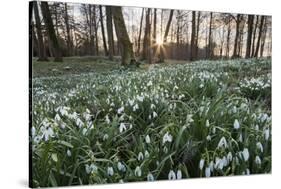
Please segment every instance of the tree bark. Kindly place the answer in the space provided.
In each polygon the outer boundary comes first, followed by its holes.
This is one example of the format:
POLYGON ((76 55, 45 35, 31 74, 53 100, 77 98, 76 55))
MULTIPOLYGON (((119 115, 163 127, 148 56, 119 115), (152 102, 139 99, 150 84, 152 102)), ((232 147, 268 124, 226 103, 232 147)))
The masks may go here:
POLYGON ((254 15, 248 15, 248 20, 247 25, 248 23, 247 30, 248 30, 247 33, 247 39, 246 50, 246 54, 245 58, 250 58, 251 52, 251 44, 253 29, 253 25, 254 15))
POLYGON ((230 52, 229 54, 230 50, 230 41, 231 27, 231 19, 229 15, 228 19, 228 23, 227 36, 227 40, 226 44, 227 42, 226 49, 226 57, 229 58, 230 56, 229 57, 230 52))
POLYGON ((39 14, 38 6, 37 1, 35 1, 33 2, 34 10, 34 15, 36 24, 36 28, 38 45, 38 61, 48 61, 48 59, 46 55, 46 51, 45 46, 43 40, 41 24, 39 14))
POLYGON ((236 20, 236 31, 234 45, 234 50, 232 58, 237 58, 238 56, 238 52, 239 54, 238 50, 238 46, 240 34, 239 30, 240 24, 240 19, 241 15, 239 14, 238 13, 236 20))
POLYGON ((261 57, 263 57, 264 50, 265 40, 266 42, 267 28, 267 17, 265 17, 263 31, 263 33, 261 41, 260 56, 261 57))
POLYGON ((52 20, 48 4, 47 2, 41 2, 41 7, 43 16, 48 32, 49 37, 51 41, 52 46, 54 50, 54 57, 55 55, 54 61, 57 62, 61 62, 63 61, 62 54, 59 43, 58 42, 57 36, 56 36, 52 20))
POLYGON ((259 32, 257 44, 254 56, 255 57, 257 58, 258 57, 259 47, 260 49, 260 44, 262 33, 263 26, 264 22, 265 16, 263 16, 262 15, 261 20, 259 27, 259 32))
POLYGON ((195 48, 196 46, 195 56, 197 60, 198 58, 198 54, 199 46, 198 48, 199 36, 200 22, 200 13, 201 15, 200 11, 198 11, 197 15, 197 19, 196 34, 196 43, 195 48))
POLYGON ((64 3, 65 9, 65 18, 64 16, 65 20, 66 31, 67 37, 67 43, 68 51, 68 55, 73 55, 73 45, 70 34, 69 19, 68 12, 67 3, 64 3))
POLYGON ((209 35, 208 42, 209 40, 208 47, 208 58, 211 58, 212 60, 213 56, 213 52, 212 37, 212 22, 213 14, 211 11, 210 16, 209 31, 209 35))
POLYGON ((105 56, 108 56, 108 52, 107 45, 106 41, 104 28, 103 17, 102 7, 103 6, 99 5, 100 18, 101 26, 102 35, 103 43, 104 48, 105 56))
POLYGON ((137 55, 140 56, 140 51, 141 39, 142 29, 143 19, 144 13, 144 9, 143 7, 142 11, 140 25, 139 35, 138 38, 137 55))
POLYGON ((108 44, 109 47, 108 52, 108 56, 110 60, 113 60, 114 48, 113 32, 112 19, 112 11, 110 6, 106 6, 106 20, 107 28, 108 44))
POLYGON ((120 41, 121 55, 121 63, 122 65, 126 65, 135 64, 136 62, 134 56, 132 44, 129 38, 126 28, 123 16, 121 7, 117 7, 111 7, 112 12, 113 16, 116 33, 119 43, 120 41))
POLYGON ((196 46, 195 48, 196 42, 195 40, 196 36, 196 12, 194 11, 192 11, 192 25, 191 38, 191 42, 190 57, 190 61, 192 61, 195 59, 195 55, 196 49, 195 51, 196 46))
POLYGON ((252 44, 251 57, 254 57, 255 48, 256 36, 256 31, 258 27, 259 20, 259 16, 257 14, 256 19, 256 23, 255 23, 253 35, 252 44))
POLYGON ((170 10, 170 13, 168 21, 166 27, 163 39, 163 44, 164 45, 160 46, 160 58, 159 62, 164 62, 165 55, 164 54, 164 49, 162 48, 165 48, 165 45, 167 41, 167 38, 169 31, 172 19, 174 10, 170 10))

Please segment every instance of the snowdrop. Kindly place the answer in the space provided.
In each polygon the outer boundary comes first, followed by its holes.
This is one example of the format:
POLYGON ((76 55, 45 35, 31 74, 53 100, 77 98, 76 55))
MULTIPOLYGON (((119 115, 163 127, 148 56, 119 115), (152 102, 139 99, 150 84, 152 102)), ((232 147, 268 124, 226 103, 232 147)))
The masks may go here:
POLYGON ((231 152, 228 152, 227 157, 227 159, 230 163, 232 161, 233 157, 231 152))
POLYGON ((256 156, 255 158, 255 162, 257 165, 261 165, 261 160, 259 156, 256 156))
POLYGON ((118 162, 117 165, 118 170, 124 172, 126 172, 126 169, 125 165, 120 162, 118 162))
POLYGON ((145 140, 146 143, 149 144, 150 144, 151 141, 149 135, 146 135, 145 140))
POLYGON ((206 138, 207 141, 211 141, 211 136, 209 134, 206 138))
POLYGON ((211 170, 209 166, 205 168, 205 175, 206 177, 210 177, 211 173, 211 170))
POLYGON ((142 173, 141 168, 138 166, 137 166, 134 172, 135 174, 135 176, 140 177, 141 177, 142 173))
POLYGON ((154 181, 154 176, 149 172, 147 176, 147 181, 154 181))
POLYGON ((125 130, 127 129, 125 124, 123 123, 121 123, 119 127, 119 132, 122 133, 123 131, 127 131, 125 130))
POLYGON ((265 140, 268 141, 270 133, 268 128, 263 131, 263 132, 265 140))
POLYGON ((176 175, 174 171, 172 170, 171 169, 168 175, 168 179, 171 180, 176 180, 176 175))
POLYGON ((233 125, 234 127, 234 129, 239 129, 240 127, 240 125, 237 119, 236 118, 233 125))
POLYGON ((153 104, 151 104, 150 108, 153 109, 155 109, 157 107, 153 104))
POLYGON ((147 84, 147 86, 152 86, 152 81, 149 81, 147 84))
POLYGON ((167 142, 172 142, 173 137, 172 136, 172 135, 168 133, 170 132, 166 132, 164 136, 163 137, 162 143, 165 144, 167 142))
POLYGON ((209 120, 207 118, 205 125, 207 127, 211 126, 210 125, 209 120))
POLYGON ((36 134, 36 130, 34 126, 31 128, 32 139, 36 134))
POLYGON ((107 171, 108 176, 113 176, 114 174, 114 172, 113 167, 109 167, 108 166, 107 171))
POLYGON ((96 164, 95 166, 92 162, 92 165, 91 163, 89 167, 88 163, 85 167, 86 169, 86 173, 88 174, 93 173, 97 173, 98 168, 96 166, 96 164))
POLYGON ((122 114, 124 111, 124 107, 120 107, 117 111, 118 114, 122 114))
POLYGON ((180 169, 176 171, 178 172, 177 173, 176 176, 178 180, 181 179, 182 179, 182 173, 180 169))
POLYGON ((199 163, 199 167, 201 171, 203 169, 205 160, 203 159, 201 159, 199 163))
POLYGON ((140 152, 139 151, 138 158, 137 157, 138 161, 142 161, 144 158, 143 154, 144 153, 140 152))
POLYGON ((244 148, 242 154, 245 161, 248 161, 250 154, 249 156, 249 152, 247 148, 244 148))
POLYGON ((48 141, 50 137, 54 137, 54 132, 52 128, 50 127, 46 127, 48 128, 44 128, 42 134, 42 138, 46 139, 44 140, 47 141, 48 141))
POLYGON ((134 112, 139 109, 139 105, 137 104, 136 103, 133 107, 133 110, 134 112))
POLYGON ((153 114, 153 118, 156 118, 158 115, 154 110, 153 114))
POLYGON ((105 141, 109 138, 108 134, 105 134, 103 137, 103 141, 105 141))
POLYGON ((146 149, 145 154, 145 158, 149 158, 149 153, 146 149))
POLYGON ((108 115, 106 115, 105 118, 106 123, 109 124, 110 124, 110 120, 108 115))
POLYGON ((221 147, 227 148, 228 146, 227 142, 225 138, 226 137, 222 137, 219 142, 218 144, 218 148, 223 148, 221 147))
POLYGON ((262 146, 261 142, 257 142, 256 145, 257 149, 260 150, 261 153, 263 153, 263 144, 262 146))
POLYGON ((68 148, 67 152, 67 156, 70 157, 71 157, 71 152, 68 148))

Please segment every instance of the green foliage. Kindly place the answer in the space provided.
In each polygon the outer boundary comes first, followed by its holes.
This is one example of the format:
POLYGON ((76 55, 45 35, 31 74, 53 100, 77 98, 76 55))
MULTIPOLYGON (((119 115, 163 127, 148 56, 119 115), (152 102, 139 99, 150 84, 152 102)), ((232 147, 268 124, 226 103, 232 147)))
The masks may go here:
POLYGON ((267 173, 271 172, 271 115, 270 106, 267 101, 271 93, 271 79, 269 73, 271 62, 267 59, 253 59, 255 60, 201 61, 187 64, 157 65, 146 70, 132 69, 121 69, 101 74, 84 74, 68 77, 53 77, 33 79, 33 113, 31 142, 33 150, 32 157, 33 183, 36 187, 73 185, 171 179, 267 173), (261 83, 259 78, 263 78, 261 87, 253 87, 252 83, 261 83), (246 83, 249 78, 255 78, 254 82, 246 83), (260 67, 268 72, 261 71, 257 72, 260 67))

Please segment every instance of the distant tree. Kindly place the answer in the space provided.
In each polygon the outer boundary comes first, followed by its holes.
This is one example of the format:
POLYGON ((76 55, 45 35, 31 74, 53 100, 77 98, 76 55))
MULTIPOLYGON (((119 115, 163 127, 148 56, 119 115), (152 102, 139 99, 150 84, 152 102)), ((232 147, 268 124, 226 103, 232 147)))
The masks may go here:
POLYGON ((196 43, 196 38, 195 40, 196 36, 196 12, 194 11, 192 11, 192 25, 191 38, 191 42, 190 46, 191 44, 190 55, 190 59, 192 62, 195 58, 196 46, 195 47, 196 43))
POLYGON ((258 57, 258 54, 260 46, 260 42, 261 40, 263 27, 265 16, 261 16, 261 19, 259 27, 259 31, 256 47, 254 57, 258 58, 256 57, 258 57))
POLYGON ((73 44, 70 33, 70 26, 69 22, 68 9, 67 3, 64 3, 65 10, 65 14, 64 16, 66 29, 67 41, 66 39, 67 45, 68 55, 72 55, 73 53, 73 44))
POLYGON ((144 13, 144 8, 142 8, 141 18, 140 25, 139 33, 137 45, 137 56, 141 55, 140 54, 140 48, 141 42, 142 28, 144 13))
POLYGON ((242 14, 238 14, 235 20, 236 22, 236 31, 234 45, 234 49, 232 58, 237 58, 239 55, 238 47, 239 45, 240 31, 241 15, 242 14))
POLYGON ((142 59, 145 60, 145 59, 148 60, 149 63, 151 63, 151 25, 150 20, 151 10, 149 7, 146 12, 146 18, 145 29, 143 45, 143 55, 142 59))
POLYGON ((251 45, 253 30, 253 25, 254 15, 248 15, 247 28, 247 39, 246 50, 246 54, 245 58, 250 58, 251 52, 251 45))
POLYGON ((260 57, 263 57, 265 43, 266 39, 267 31, 267 25, 268 25, 267 21, 267 17, 265 17, 264 20, 264 25, 262 33, 261 44, 260 53, 260 57))
POLYGON ((259 21, 259 17, 260 16, 256 15, 256 21, 255 22, 253 34, 252 45, 251 50, 252 48, 251 53, 251 57, 254 57, 255 49, 256 37, 256 33, 258 26, 259 21))
POLYGON ((108 51, 108 55, 110 60, 113 60, 114 51, 114 47, 113 30, 112 17, 112 13, 111 6, 106 6, 106 22, 107 28, 108 44, 109 48, 108 51))
POLYGON ((198 52, 199 48, 198 45, 199 41, 199 37, 200 23, 200 19, 201 15, 200 11, 198 11, 197 16, 196 31, 196 40, 195 45, 196 49, 195 54, 196 59, 198 59, 198 52))
POLYGON ((173 16, 173 14, 174 10, 170 10, 169 18, 167 23, 163 39, 163 44, 160 48, 160 58, 159 62, 164 62, 164 55, 165 57, 164 53, 164 51, 163 47, 164 49, 166 42, 167 44, 167 38, 170 28, 171 23, 173 16))
MULTIPOLYGON (((34 14, 36 25, 35 23, 37 35, 38 49, 38 61, 48 61, 48 59, 46 55, 46 51, 45 46, 43 40, 42 30, 40 18, 39 13, 37 1, 34 1, 33 4, 34 10, 34 14)), ((34 36, 35 38, 35 35, 34 36)))
POLYGON ((104 48, 105 56, 108 56, 108 52, 106 40, 105 35, 104 27, 103 16, 102 7, 103 6, 99 5, 100 18, 101 28, 103 43, 104 48))
POLYGON ((209 28, 208 46, 208 58, 213 58, 213 48, 212 44, 213 46, 212 33, 213 18, 213 14, 211 11, 210 15, 209 28))
POLYGON ((63 61, 62 54, 58 40, 55 32, 54 27, 51 16, 48 3, 46 2, 41 2, 41 7, 42 13, 47 29, 48 33, 52 46, 54 50, 54 57, 55 55, 54 61, 57 62, 61 62, 63 61))
POLYGON ((136 62, 134 56, 132 44, 129 38, 125 24, 123 16, 121 7, 113 6, 115 7, 111 7, 112 12, 113 16, 114 24, 116 32, 117 37, 119 42, 120 42, 121 52, 121 56, 122 60, 121 61, 122 65, 126 65, 135 64, 136 62))

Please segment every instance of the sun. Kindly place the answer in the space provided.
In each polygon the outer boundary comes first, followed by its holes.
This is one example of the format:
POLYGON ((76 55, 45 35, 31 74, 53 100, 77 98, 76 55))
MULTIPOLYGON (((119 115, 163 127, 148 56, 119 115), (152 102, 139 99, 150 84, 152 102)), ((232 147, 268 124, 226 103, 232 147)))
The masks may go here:
POLYGON ((163 40, 158 37, 157 39, 156 37, 156 44, 159 46, 163 45, 163 40))

